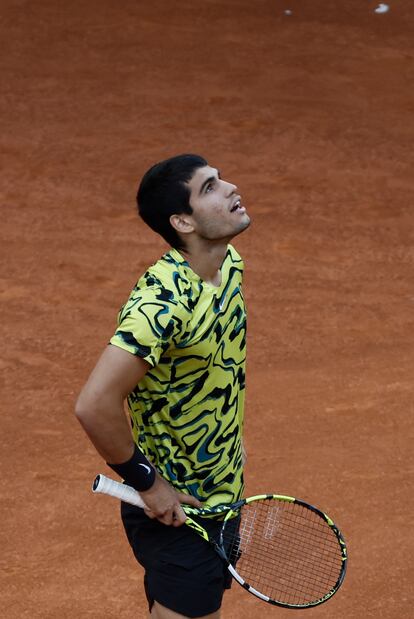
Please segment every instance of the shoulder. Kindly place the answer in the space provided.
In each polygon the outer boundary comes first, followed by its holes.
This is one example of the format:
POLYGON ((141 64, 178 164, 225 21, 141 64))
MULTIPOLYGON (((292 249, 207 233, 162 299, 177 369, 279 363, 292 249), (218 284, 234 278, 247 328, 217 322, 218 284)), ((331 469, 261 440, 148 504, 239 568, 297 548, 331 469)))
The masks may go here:
POLYGON ((121 321, 130 315, 143 316, 152 321, 156 318, 157 322, 166 323, 175 316, 180 315, 184 311, 183 304, 183 288, 179 265, 172 254, 172 252, 168 252, 146 270, 137 282, 121 310, 119 317, 121 321))
POLYGON ((162 256, 159 260, 148 268, 139 279, 131 293, 131 296, 139 296, 149 301, 156 301, 160 300, 174 304, 178 303, 180 295, 176 285, 178 265, 173 256, 171 251, 162 256))
POLYGON ((228 260, 232 263, 239 266, 242 270, 244 268, 244 264, 243 260, 241 256, 238 252, 233 246, 229 244, 228 247, 226 256, 226 260, 228 260))
POLYGON ((147 269, 143 276, 139 280, 138 284, 140 288, 149 287, 157 287, 167 291, 172 298, 179 299, 183 292, 183 288, 186 282, 190 283, 188 276, 188 264, 177 250, 173 249, 163 255, 157 262, 147 269))
POLYGON ((234 277, 235 275, 241 279, 243 276, 244 267, 244 263, 242 258, 238 252, 232 245, 228 245, 226 256, 222 266, 222 273, 225 278, 230 277, 234 277))

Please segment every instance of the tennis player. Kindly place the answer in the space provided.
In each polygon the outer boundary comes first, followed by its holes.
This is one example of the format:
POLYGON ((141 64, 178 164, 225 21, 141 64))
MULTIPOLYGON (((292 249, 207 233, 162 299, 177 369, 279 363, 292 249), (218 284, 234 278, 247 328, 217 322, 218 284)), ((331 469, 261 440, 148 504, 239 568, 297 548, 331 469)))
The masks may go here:
MULTIPOLYGON (((144 583, 151 619, 203 618, 219 619, 223 592, 231 585, 227 569, 212 548, 186 526, 182 503, 197 507, 235 502, 243 495, 243 453, 242 436, 245 381, 246 319, 242 288, 243 261, 229 241, 249 227, 250 220, 236 186, 222 179, 218 170, 198 155, 180 155, 154 165, 143 177, 137 195, 138 211, 144 222, 166 240, 171 249, 141 276, 119 314, 117 328, 78 398, 76 415, 98 452, 119 476, 139 491, 148 507, 146 511, 123 503, 121 511, 125 531, 136 558, 145 570, 144 583), (130 424, 124 411, 125 399, 129 410, 130 424)), ((212 517, 206 524, 213 533, 219 526, 212 517)))

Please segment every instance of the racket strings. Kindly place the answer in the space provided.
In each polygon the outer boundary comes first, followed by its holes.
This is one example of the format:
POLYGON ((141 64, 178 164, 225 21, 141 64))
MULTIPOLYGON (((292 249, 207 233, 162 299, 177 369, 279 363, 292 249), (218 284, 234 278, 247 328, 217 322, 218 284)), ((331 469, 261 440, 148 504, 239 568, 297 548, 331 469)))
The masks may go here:
POLYGON ((325 520, 316 513, 300 504, 273 500, 261 500, 249 503, 243 506, 237 523, 230 520, 226 523, 223 534, 224 545, 230 562, 245 581, 256 590, 274 600, 289 604, 308 604, 321 598, 336 586, 342 569, 342 554, 339 542, 335 533, 325 520))

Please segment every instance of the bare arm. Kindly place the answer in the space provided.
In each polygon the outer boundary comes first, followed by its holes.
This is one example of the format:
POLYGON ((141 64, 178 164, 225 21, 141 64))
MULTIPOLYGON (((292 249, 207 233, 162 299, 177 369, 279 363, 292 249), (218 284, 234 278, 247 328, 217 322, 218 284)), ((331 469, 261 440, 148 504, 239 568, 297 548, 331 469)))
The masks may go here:
POLYGON ((82 426, 97 450, 106 461, 116 463, 124 462, 132 456, 134 445, 130 427, 124 409, 124 401, 127 396, 144 376, 150 367, 147 362, 117 347, 109 345, 104 351, 79 396, 75 409, 75 413, 82 426))
POLYGON ((242 462, 243 466, 246 464, 247 460, 247 454, 244 443, 244 442, 243 438, 241 442, 242 454, 242 462))
MULTIPOLYGON (((124 400, 151 367, 147 362, 115 346, 109 345, 104 351, 79 396, 75 410, 76 416, 96 449, 106 462, 123 463, 130 459, 135 449, 130 427, 124 409, 124 400)), ((185 515, 181 507, 181 502, 199 507, 200 503, 194 498, 178 492, 157 474, 154 484, 150 489, 142 493, 143 499, 149 508, 148 515, 158 518, 163 523, 178 526, 185 521, 185 515)))

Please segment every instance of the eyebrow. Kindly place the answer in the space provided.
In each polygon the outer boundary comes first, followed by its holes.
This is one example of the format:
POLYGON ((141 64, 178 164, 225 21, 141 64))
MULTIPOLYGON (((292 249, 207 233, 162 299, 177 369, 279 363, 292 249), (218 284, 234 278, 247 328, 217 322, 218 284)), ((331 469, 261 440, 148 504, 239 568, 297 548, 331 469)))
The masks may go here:
POLYGON ((221 171, 217 170, 217 176, 212 175, 212 176, 209 177, 202 183, 199 193, 200 196, 203 192, 205 187, 210 183, 220 178, 220 172, 221 171))

